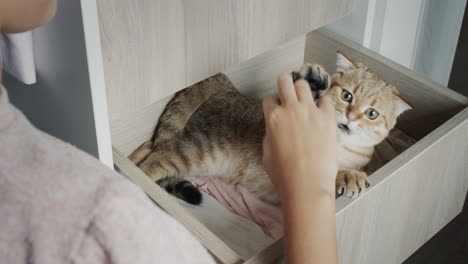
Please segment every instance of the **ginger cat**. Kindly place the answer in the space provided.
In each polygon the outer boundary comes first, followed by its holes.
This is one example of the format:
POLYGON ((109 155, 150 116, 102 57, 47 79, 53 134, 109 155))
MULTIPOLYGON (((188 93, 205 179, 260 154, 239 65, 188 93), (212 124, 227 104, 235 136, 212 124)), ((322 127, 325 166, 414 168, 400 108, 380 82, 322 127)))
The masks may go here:
MULTIPOLYGON (((280 202, 277 194, 262 165, 262 141, 265 132, 262 105, 260 100, 244 96, 237 91, 224 75, 219 74, 198 84, 198 88, 190 87, 178 92, 167 105, 159 120, 152 140, 144 143, 128 157, 152 179, 169 192, 190 203, 198 205, 201 201, 201 193, 189 182, 183 179, 184 176, 196 176, 213 177, 229 183, 240 183, 262 200, 275 204, 280 202)), ((299 72, 293 72, 293 80, 303 78, 308 81, 316 99, 326 93, 332 96, 336 112, 338 130, 338 173, 336 183, 336 193, 353 198, 357 197, 370 186, 366 173, 361 169, 369 163, 374 151, 374 146, 384 140, 395 125, 399 115, 412 107, 399 96, 395 87, 385 82, 363 65, 354 61, 342 54, 337 53, 336 72, 330 76, 321 66, 307 63, 302 66, 299 72)))

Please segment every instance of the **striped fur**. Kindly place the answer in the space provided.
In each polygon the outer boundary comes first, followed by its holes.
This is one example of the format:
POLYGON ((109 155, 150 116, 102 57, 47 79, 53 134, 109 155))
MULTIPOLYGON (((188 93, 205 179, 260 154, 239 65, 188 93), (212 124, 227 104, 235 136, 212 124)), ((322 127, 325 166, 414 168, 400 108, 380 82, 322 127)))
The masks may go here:
MULTIPOLYGON (((143 170, 148 176, 174 195, 194 204, 201 202, 194 186, 182 179, 181 176, 201 176, 217 178, 229 183, 239 183, 263 200, 275 204, 279 203, 278 196, 262 166, 262 142, 265 130, 261 101, 241 95, 224 75, 219 74, 178 92, 166 107, 160 118, 152 140, 144 143, 128 157, 143 170)), ((338 53, 337 67, 338 71, 330 76, 320 65, 306 64, 297 72, 293 73, 294 79, 303 78, 309 82, 316 98, 326 93, 331 94, 337 113, 337 123, 348 126, 350 131, 339 130, 339 165, 340 171, 337 178, 337 191, 351 197, 355 197, 368 187, 367 175, 360 170, 370 161, 374 146, 383 140, 396 123, 397 115, 410 107, 399 97, 396 89, 382 80, 363 66, 338 53), (381 114, 374 120, 370 120, 364 113, 370 106, 381 114), (344 89, 350 92, 356 100, 346 103, 341 98, 344 89)))

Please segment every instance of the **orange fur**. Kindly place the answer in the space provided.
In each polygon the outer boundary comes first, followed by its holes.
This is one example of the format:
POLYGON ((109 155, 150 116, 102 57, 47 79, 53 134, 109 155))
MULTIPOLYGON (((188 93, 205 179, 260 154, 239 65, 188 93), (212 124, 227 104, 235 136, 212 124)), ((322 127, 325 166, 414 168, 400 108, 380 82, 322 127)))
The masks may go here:
MULTIPOLYGON (((238 93, 226 77, 220 74, 177 93, 165 109, 157 126, 151 151, 148 153, 148 143, 135 150, 131 157, 148 176, 155 181, 165 177, 184 176, 205 176, 220 179, 229 183, 239 183, 262 199, 272 203, 279 203, 278 196, 262 166, 262 141, 264 134, 264 123, 261 102, 238 93)), ((394 126, 398 115, 410 107, 398 94, 396 88, 381 79, 361 64, 353 61, 348 57, 338 53, 337 64, 337 72, 330 76, 318 65, 306 64, 294 75, 307 80, 315 88, 314 93, 318 97, 324 93, 331 95, 336 110, 339 136, 338 163, 340 171, 337 177, 337 191, 353 198, 368 187, 367 176, 361 169, 368 164, 373 153, 374 146, 383 140, 394 126), (366 114, 370 107, 380 114, 373 120, 366 114), (352 101, 348 102, 342 99, 342 95, 345 90, 352 94, 352 101)), ((181 181, 171 181, 179 185, 181 181)))

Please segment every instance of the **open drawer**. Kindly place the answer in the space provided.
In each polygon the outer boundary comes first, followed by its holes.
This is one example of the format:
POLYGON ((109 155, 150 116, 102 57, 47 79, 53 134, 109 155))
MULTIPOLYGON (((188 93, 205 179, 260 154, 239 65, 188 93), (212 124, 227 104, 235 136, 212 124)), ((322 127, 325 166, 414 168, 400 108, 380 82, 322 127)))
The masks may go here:
MULTIPOLYGON (((462 210, 468 184, 468 99, 346 39, 324 30, 317 30, 266 53, 260 55, 228 69, 225 73, 239 90, 248 95, 260 97, 276 90, 276 77, 279 73, 296 69, 305 61, 322 64, 328 71, 333 72, 336 51, 340 51, 363 63, 388 82, 396 86, 402 95, 413 104, 414 109, 404 114, 396 126, 408 135, 417 140, 415 144, 369 176, 373 186, 359 199, 337 198, 337 223, 340 263, 401 263, 462 210)), ((217 235, 218 230, 229 226, 213 226, 206 218, 217 218, 216 213, 204 217, 191 213, 193 208, 184 207, 153 182, 126 158, 136 147, 151 137, 159 115, 170 97, 137 109, 112 123, 111 130, 114 149, 114 161, 118 169, 137 183, 160 206, 189 228, 221 263, 271 263, 282 256, 281 240, 263 245, 236 245, 228 238, 217 235), (256 248, 255 253, 247 249, 256 248)))

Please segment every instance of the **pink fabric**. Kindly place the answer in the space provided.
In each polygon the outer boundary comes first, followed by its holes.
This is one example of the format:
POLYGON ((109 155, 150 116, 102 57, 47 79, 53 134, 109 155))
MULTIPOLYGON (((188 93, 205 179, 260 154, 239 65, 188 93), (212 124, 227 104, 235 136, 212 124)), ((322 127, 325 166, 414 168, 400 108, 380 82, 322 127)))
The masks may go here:
POLYGON ((263 230, 265 234, 275 239, 280 239, 283 235, 283 221, 281 208, 265 202, 259 199, 245 188, 238 184, 229 184, 206 177, 188 177, 187 180, 188 180, 201 190, 220 202, 224 207, 233 213, 237 214, 246 218, 257 224, 263 230))

